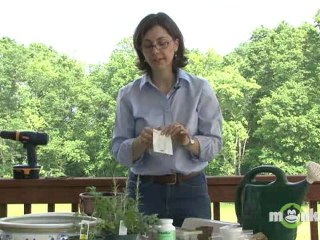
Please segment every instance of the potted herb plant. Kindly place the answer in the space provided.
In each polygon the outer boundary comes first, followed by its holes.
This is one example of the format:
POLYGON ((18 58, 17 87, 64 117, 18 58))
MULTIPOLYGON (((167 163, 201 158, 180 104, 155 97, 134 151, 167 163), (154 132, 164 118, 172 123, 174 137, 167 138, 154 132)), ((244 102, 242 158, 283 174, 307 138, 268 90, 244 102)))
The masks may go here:
POLYGON ((80 212, 90 216, 92 216, 95 210, 95 203, 98 199, 98 197, 115 197, 116 195, 116 193, 112 192, 97 192, 95 187, 87 187, 85 192, 79 194, 80 202, 80 212))
POLYGON ((100 238, 101 239, 135 239, 148 233, 151 226, 158 224, 159 219, 156 214, 148 215, 140 212, 138 208, 139 202, 139 196, 132 198, 128 196, 127 189, 123 192, 119 192, 117 187, 115 187, 112 193, 100 192, 96 191, 96 187, 87 187, 87 192, 80 194, 80 201, 82 201, 84 212, 99 219, 94 231, 94 239, 100 238), (127 235, 119 235, 119 232, 124 230, 127 232, 127 235), (83 200, 87 196, 87 201, 83 200), (89 197, 91 201, 88 201, 89 197))

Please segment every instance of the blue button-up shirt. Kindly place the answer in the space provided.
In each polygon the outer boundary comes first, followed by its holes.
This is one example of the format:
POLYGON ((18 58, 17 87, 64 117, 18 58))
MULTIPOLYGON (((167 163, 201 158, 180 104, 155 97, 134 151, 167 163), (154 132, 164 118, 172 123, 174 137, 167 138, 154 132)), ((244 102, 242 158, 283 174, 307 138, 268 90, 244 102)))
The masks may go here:
POLYGON ((218 154, 222 147, 222 116, 220 106, 215 94, 210 84, 207 80, 191 75, 180 69, 178 71, 176 84, 167 95, 163 94, 159 90, 152 82, 149 76, 146 75, 130 83, 121 89, 118 95, 117 102, 116 119, 112 143, 112 152, 117 161, 130 168, 135 174, 156 175, 170 174, 176 172, 187 174, 193 172, 200 171, 207 166, 209 162, 218 154), (193 138, 197 138, 200 144, 200 153, 198 157, 193 154, 183 146, 173 145, 173 155, 169 155, 160 153, 153 152, 152 149, 147 150, 137 161, 133 162, 132 145, 133 141, 140 133, 144 127, 159 128, 176 122, 181 123, 189 130, 190 134, 193 138))

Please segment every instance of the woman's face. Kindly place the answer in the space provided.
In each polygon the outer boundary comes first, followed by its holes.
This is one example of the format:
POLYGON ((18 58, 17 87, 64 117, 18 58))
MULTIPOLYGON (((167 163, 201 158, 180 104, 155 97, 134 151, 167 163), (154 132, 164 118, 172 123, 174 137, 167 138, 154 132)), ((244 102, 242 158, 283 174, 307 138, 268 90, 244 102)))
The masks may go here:
POLYGON ((157 25, 150 29, 145 35, 142 40, 142 44, 141 48, 144 56, 147 62, 150 66, 152 70, 159 70, 168 68, 172 69, 172 63, 175 53, 178 49, 179 45, 179 39, 173 39, 163 27, 157 25))

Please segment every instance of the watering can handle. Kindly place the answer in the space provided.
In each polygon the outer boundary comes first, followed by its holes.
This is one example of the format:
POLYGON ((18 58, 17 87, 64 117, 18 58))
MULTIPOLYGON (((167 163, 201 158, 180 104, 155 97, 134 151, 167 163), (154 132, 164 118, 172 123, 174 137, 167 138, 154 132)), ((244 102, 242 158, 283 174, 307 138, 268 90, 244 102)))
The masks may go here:
POLYGON ((235 208, 238 221, 241 225, 242 213, 242 195, 243 189, 247 183, 252 183, 256 176, 261 173, 271 173, 275 175, 276 176, 276 180, 271 183, 273 184, 280 185, 284 185, 288 183, 288 182, 287 178, 285 174, 280 168, 270 165, 262 165, 251 170, 246 174, 240 183, 237 189, 236 195, 235 208))

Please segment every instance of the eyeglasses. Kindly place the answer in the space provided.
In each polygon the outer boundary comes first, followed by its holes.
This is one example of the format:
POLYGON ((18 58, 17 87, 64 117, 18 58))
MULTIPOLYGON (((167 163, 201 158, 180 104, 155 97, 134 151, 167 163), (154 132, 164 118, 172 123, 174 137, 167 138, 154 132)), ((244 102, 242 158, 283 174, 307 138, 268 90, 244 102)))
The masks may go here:
POLYGON ((154 43, 148 42, 144 42, 142 45, 142 49, 148 51, 152 51, 154 47, 155 48, 158 50, 162 50, 166 49, 173 40, 172 39, 170 40, 163 40, 157 41, 154 43))

